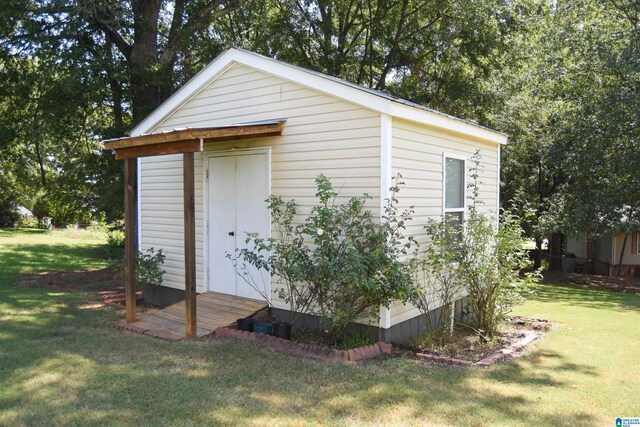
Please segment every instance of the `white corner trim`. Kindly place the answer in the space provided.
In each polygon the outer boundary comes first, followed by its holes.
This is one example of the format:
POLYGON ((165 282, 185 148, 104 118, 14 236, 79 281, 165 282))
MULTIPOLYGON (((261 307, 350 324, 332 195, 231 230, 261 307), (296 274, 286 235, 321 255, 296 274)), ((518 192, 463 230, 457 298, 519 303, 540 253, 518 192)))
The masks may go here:
POLYGON ((392 326, 391 321, 391 309, 383 306, 380 306, 380 327, 386 329, 390 328, 392 326))
POLYGON ((209 251, 209 191, 208 187, 209 183, 209 173, 207 152, 203 151, 201 156, 202 174, 202 197, 203 205, 202 228, 203 250, 202 258, 203 270, 203 280, 202 282, 203 292, 211 291, 211 287, 209 281, 210 272, 209 251))
POLYGON ((449 130, 498 144, 506 144, 508 136, 483 127, 466 122, 464 120, 406 105, 340 82, 329 77, 260 55, 251 52, 230 48, 221 54, 191 79, 132 130, 130 136, 137 136, 149 132, 178 108, 198 93, 207 85, 234 63, 238 63, 324 93, 381 113, 435 127, 449 130))
POLYGON ((380 173, 380 219, 382 219, 384 212, 384 208, 390 195, 389 187, 391 187, 392 179, 392 118, 386 114, 381 114, 380 131, 380 162, 381 166, 380 173))
MULTIPOLYGON (((392 119, 390 115, 382 113, 380 124, 380 193, 379 202, 380 212, 379 214, 381 223, 385 214, 384 210, 390 195, 390 189, 392 181, 392 119)), ((391 327, 391 309, 380 305, 380 326, 386 329, 391 327)))
POLYGON ((141 252, 142 250, 142 235, 141 230, 142 230, 141 199, 142 186, 141 173, 141 166, 142 162, 140 157, 137 158, 136 179, 136 199, 136 213, 137 219, 136 223, 137 231, 137 243, 138 251, 141 252))

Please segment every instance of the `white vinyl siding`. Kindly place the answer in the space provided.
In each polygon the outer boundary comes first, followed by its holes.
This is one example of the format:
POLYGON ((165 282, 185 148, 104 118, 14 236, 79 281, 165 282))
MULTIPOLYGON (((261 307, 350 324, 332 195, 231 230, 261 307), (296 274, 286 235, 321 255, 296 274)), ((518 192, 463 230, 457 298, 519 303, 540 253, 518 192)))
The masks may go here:
MULTIPOLYGON (((400 173, 404 183, 398 195, 400 208, 414 207, 413 219, 407 226, 407 234, 412 235, 422 245, 427 243, 423 228, 429 218, 439 219, 444 211, 444 163, 443 158, 447 156, 465 159, 466 177, 466 185, 472 180, 468 169, 474 166, 471 157, 480 149, 480 200, 484 203, 478 207, 481 212, 497 212, 497 193, 499 189, 499 156, 498 145, 443 131, 405 120, 394 118, 392 130, 392 177, 400 173)), ((419 315, 419 311, 414 306, 397 304, 391 307, 391 324, 394 325, 419 315)))
MULTIPOLYGON (((247 66, 234 64, 192 96, 150 132, 156 132, 188 127, 209 127, 283 118, 287 119, 282 136, 205 144, 205 151, 271 147, 271 193, 296 200, 299 205, 300 220, 316 204, 314 179, 322 172, 331 179, 342 200, 367 193, 373 197, 367 208, 378 218, 380 214, 380 192, 389 177, 389 168, 385 169, 385 176, 381 177, 382 165, 390 160, 381 157, 381 114, 355 104, 247 66)), ((484 202, 479 209, 496 212, 499 165, 498 145, 430 127, 409 120, 387 117, 391 127, 390 169, 391 177, 400 172, 405 183, 399 194, 401 208, 413 206, 415 210, 414 219, 406 231, 424 244, 425 240, 422 228, 428 218, 439 218, 443 211, 443 152, 466 158, 467 180, 472 157, 479 148, 482 156, 480 197, 484 202)), ((140 185, 141 245, 143 250, 153 247, 166 252, 164 285, 180 289, 184 288, 182 176, 182 155, 141 158, 140 185)), ((205 212, 203 190, 206 184, 203 153, 196 153, 195 164, 197 291, 206 291, 207 267, 203 261, 206 248, 205 212)), ((415 307, 394 305, 391 309, 390 326, 419 315, 415 307)), ((280 309, 289 307, 273 295, 273 304, 280 309)))
MULTIPOLYGON (((266 147, 271 147, 271 183, 272 193, 296 199, 304 216, 316 202, 314 180, 321 172, 328 176, 340 194, 341 199, 367 192, 373 197, 368 207, 379 216, 380 161, 380 114, 334 97, 242 65, 235 64, 187 101, 152 131, 169 131, 175 128, 217 126, 280 118, 287 118, 282 136, 205 144, 205 151, 266 147)), ((182 155, 141 158, 141 241, 143 250, 151 247, 164 249, 167 255, 164 285, 180 289, 184 289, 182 210, 182 155)), ((205 291, 204 236, 203 153, 196 153, 195 164, 197 291, 205 291)), ((275 307, 288 308, 283 302, 276 300, 274 295, 275 307)))

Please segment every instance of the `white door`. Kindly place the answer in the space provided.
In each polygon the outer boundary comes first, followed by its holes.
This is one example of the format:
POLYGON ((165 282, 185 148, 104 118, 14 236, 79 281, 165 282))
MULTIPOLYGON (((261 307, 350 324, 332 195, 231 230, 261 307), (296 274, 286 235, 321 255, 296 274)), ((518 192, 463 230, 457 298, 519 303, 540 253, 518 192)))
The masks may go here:
POLYGON ((208 161, 209 178, 208 189, 209 219, 209 289, 216 292, 263 300, 261 294, 270 295, 270 286, 268 273, 250 268, 244 269, 240 259, 237 266, 228 258, 228 254, 235 258, 238 250, 245 247, 246 232, 255 232, 264 237, 270 237, 270 218, 266 200, 269 196, 268 156, 264 153, 254 153, 229 156, 211 157, 208 161), (252 282, 252 286, 241 276, 252 282))

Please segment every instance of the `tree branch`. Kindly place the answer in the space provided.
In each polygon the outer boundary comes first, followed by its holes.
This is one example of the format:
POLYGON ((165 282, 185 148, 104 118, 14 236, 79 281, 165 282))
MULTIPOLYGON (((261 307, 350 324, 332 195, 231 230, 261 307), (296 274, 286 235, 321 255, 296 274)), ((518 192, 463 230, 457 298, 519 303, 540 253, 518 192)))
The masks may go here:
POLYGON ((132 46, 123 38, 121 34, 113 28, 110 21, 114 19, 107 20, 100 17, 100 15, 112 15, 110 10, 105 9, 99 10, 94 1, 92 0, 80 0, 76 3, 80 13, 85 15, 88 19, 88 20, 96 25, 111 39, 114 44, 127 60, 129 60, 132 46))

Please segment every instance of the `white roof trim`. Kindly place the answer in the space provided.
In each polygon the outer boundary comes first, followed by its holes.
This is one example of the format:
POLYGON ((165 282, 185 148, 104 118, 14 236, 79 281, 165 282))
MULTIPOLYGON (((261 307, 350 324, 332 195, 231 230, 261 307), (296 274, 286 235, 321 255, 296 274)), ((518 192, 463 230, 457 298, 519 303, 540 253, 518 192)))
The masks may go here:
POLYGON ((353 84, 247 51, 231 47, 216 58, 148 116, 130 132, 130 136, 137 136, 149 132, 182 105, 203 89, 218 76, 235 63, 242 64, 330 95, 384 114, 455 132, 499 144, 506 144, 508 136, 492 130, 436 111, 420 108, 373 91, 353 84))

